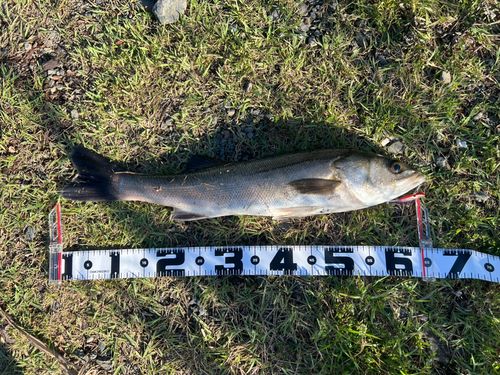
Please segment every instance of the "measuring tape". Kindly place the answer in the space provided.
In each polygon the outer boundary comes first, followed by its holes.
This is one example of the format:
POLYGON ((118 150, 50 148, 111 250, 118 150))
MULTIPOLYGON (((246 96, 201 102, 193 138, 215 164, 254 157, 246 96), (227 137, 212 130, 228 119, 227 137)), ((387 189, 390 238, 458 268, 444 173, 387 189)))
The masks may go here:
POLYGON ((174 276, 262 275, 335 276, 397 276, 418 277, 430 281, 440 278, 465 279, 477 279, 500 283, 500 258, 473 250, 459 249, 441 249, 433 248, 429 229, 428 212, 419 199, 424 194, 420 193, 403 198, 397 202, 416 201, 417 219, 420 247, 380 246, 227 246, 102 250, 75 251, 69 252, 63 251, 61 210, 59 202, 49 215, 50 239, 50 258, 49 277, 50 283, 56 284, 68 280, 85 280, 174 276))

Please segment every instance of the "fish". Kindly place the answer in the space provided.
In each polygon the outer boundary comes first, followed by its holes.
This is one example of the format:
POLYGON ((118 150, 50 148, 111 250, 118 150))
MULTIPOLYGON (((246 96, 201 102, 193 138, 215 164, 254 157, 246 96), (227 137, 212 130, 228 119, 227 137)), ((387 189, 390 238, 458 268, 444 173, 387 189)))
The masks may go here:
POLYGON ((424 175, 403 162, 372 153, 348 149, 333 149, 306 151, 292 154, 284 154, 237 163, 228 162, 197 156, 192 156, 184 173, 169 175, 150 175, 134 173, 124 169, 110 160, 82 146, 73 146, 70 153, 70 158, 78 173, 77 177, 62 189, 61 194, 63 198, 76 201, 139 201, 162 205, 173 208, 172 219, 179 221, 189 221, 235 215, 267 216, 277 220, 358 210, 391 201, 423 183, 427 179, 424 175))

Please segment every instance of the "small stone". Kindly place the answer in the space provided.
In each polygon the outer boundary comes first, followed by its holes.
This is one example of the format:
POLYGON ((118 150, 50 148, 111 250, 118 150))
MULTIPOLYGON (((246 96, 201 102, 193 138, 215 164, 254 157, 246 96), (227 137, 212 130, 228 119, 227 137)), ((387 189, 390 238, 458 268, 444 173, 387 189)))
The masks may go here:
POLYGON ((280 222, 278 225, 281 231, 285 232, 289 230, 292 226, 292 223, 288 222, 280 222))
POLYGON ((318 46, 317 45, 317 43, 315 38, 313 37, 309 37, 308 40, 308 45, 312 47, 318 46))
POLYGON ((451 44, 452 46, 458 43, 461 37, 462 36, 456 35, 452 38, 451 44))
POLYGON ((483 118, 483 114, 484 113, 480 112, 473 117, 473 121, 477 122, 478 121, 482 119, 483 118))
POLYGON ((483 192, 477 192, 472 195, 472 196, 476 201, 484 203, 490 199, 490 196, 483 192))
POLYGON ((53 47, 60 42, 60 34, 55 31, 53 31, 48 34, 47 35, 44 40, 44 43, 46 47, 53 47))
POLYGON ((24 48, 26 51, 30 51, 32 49, 32 45, 30 43, 26 43, 24 44, 24 48))
POLYGON ((383 55, 378 55, 377 58, 379 61, 380 65, 384 66, 388 64, 387 60, 385 59, 383 55))
POLYGON ((308 13, 308 5, 305 3, 300 3, 297 9, 300 15, 302 16, 306 16, 308 13))
POLYGON ((47 71, 59 67, 59 61, 53 59, 44 63, 42 66, 43 71, 47 71))
POLYGON ((466 149, 467 147, 467 142, 463 140, 457 139, 456 142, 458 148, 461 149, 466 149))
POLYGON ((27 241, 33 241, 35 236, 35 229, 31 226, 27 226, 24 232, 27 241))
POLYGON ((167 24, 172 23, 178 20, 181 14, 183 14, 187 7, 187 0, 158 0, 153 7, 153 12, 156 16, 161 24, 167 24))
POLYGON ((426 328, 423 333, 424 340, 430 345, 429 350, 435 354, 433 361, 438 363, 443 366, 445 366, 449 364, 452 358, 452 354, 451 349, 447 343, 442 339, 431 331, 426 328))
POLYGON ((227 115, 230 117, 234 116, 236 111, 234 110, 236 109, 231 109, 233 108, 227 110, 227 115))
POLYGON ((77 357, 84 360, 85 362, 88 361, 88 357, 85 352, 81 349, 76 349, 74 353, 77 357))
POLYGON ((101 340, 99 340, 98 343, 98 348, 101 353, 104 353, 106 348, 105 342, 101 340))
POLYGON ((112 371, 113 369, 113 365, 111 359, 108 357, 97 357, 96 360, 97 365, 99 365, 103 370, 108 371, 112 371))
POLYGON ((247 126, 242 129, 242 130, 247 133, 252 133, 254 130, 255 129, 251 126, 247 126))
POLYGON ((215 125, 218 123, 218 117, 216 116, 215 115, 212 119, 212 124, 215 125))
POLYGON ((384 147, 386 147, 391 141, 391 139, 390 138, 386 138, 381 142, 381 146, 384 147))
POLYGON ((356 42, 358 45, 360 47, 364 49, 368 47, 369 46, 369 42, 367 38, 364 33, 360 32, 357 32, 356 35, 356 42))
POLYGON ((405 147, 403 143, 399 141, 397 141, 393 143, 388 147, 388 152, 394 155, 396 155, 400 154, 404 151, 405 147))
POLYGON ((72 119, 76 121, 77 119, 78 121, 79 115, 78 110, 76 109, 72 109, 74 110, 71 110, 70 114, 72 119))
POLYGON ((437 167, 442 168, 447 168, 448 170, 449 166, 447 160, 447 158, 440 156, 436 156, 435 159, 435 163, 437 167))
POLYGON ((304 18, 302 22, 299 27, 299 30, 305 33, 308 32, 311 26, 311 23, 309 18, 304 18))
POLYGON ((444 139, 444 135, 440 133, 437 133, 435 138, 437 142, 442 142, 444 139))
POLYGON ((443 71, 441 74, 441 79, 444 84, 448 84, 451 83, 452 80, 451 73, 450 73, 447 71, 443 71))
POLYGON ((278 9, 274 9, 272 13, 271 14, 272 19, 274 22, 279 20, 281 17, 281 13, 278 9))
POLYGON ((47 75, 50 76, 56 75, 57 71, 58 70, 53 69, 49 69, 48 71, 47 69, 47 75))
POLYGON ((253 139, 254 135, 253 133, 247 133, 246 136, 248 139, 253 139))
POLYGON ((359 20, 356 20, 354 24, 356 27, 365 28, 366 26, 366 21, 362 19, 357 19, 359 20))
POLYGON ((238 26, 236 24, 233 24, 229 25, 229 31, 233 33, 237 32, 238 30, 238 26))
POLYGON ((243 85, 243 90, 248 93, 249 92, 250 92, 253 85, 252 84, 250 81, 245 81, 243 85))

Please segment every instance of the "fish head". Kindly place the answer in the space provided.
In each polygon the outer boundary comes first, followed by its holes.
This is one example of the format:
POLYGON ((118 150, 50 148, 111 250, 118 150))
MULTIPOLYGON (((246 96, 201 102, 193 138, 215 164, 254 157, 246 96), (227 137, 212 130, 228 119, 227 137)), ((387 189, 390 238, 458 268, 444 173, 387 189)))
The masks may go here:
POLYGON ((371 206, 392 200, 402 195, 421 184, 426 180, 426 176, 402 162, 375 154, 360 152, 352 152, 352 153, 333 164, 334 172, 335 176, 345 184, 347 189, 367 206, 371 206))

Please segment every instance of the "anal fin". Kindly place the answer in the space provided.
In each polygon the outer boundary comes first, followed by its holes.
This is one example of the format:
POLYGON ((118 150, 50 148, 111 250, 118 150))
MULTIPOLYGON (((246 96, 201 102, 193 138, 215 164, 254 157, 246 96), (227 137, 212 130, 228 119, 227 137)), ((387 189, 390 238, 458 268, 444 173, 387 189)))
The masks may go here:
POLYGON ((284 220, 292 218, 304 217, 314 215, 320 214, 323 207, 315 206, 304 206, 302 207, 298 207, 284 208, 276 209, 272 211, 273 216, 272 219, 275 220, 284 220))
POLYGON ((172 212, 171 217, 173 220, 180 221, 191 221, 204 219, 211 218, 215 217, 215 216, 199 214, 185 211, 175 208, 172 212))

